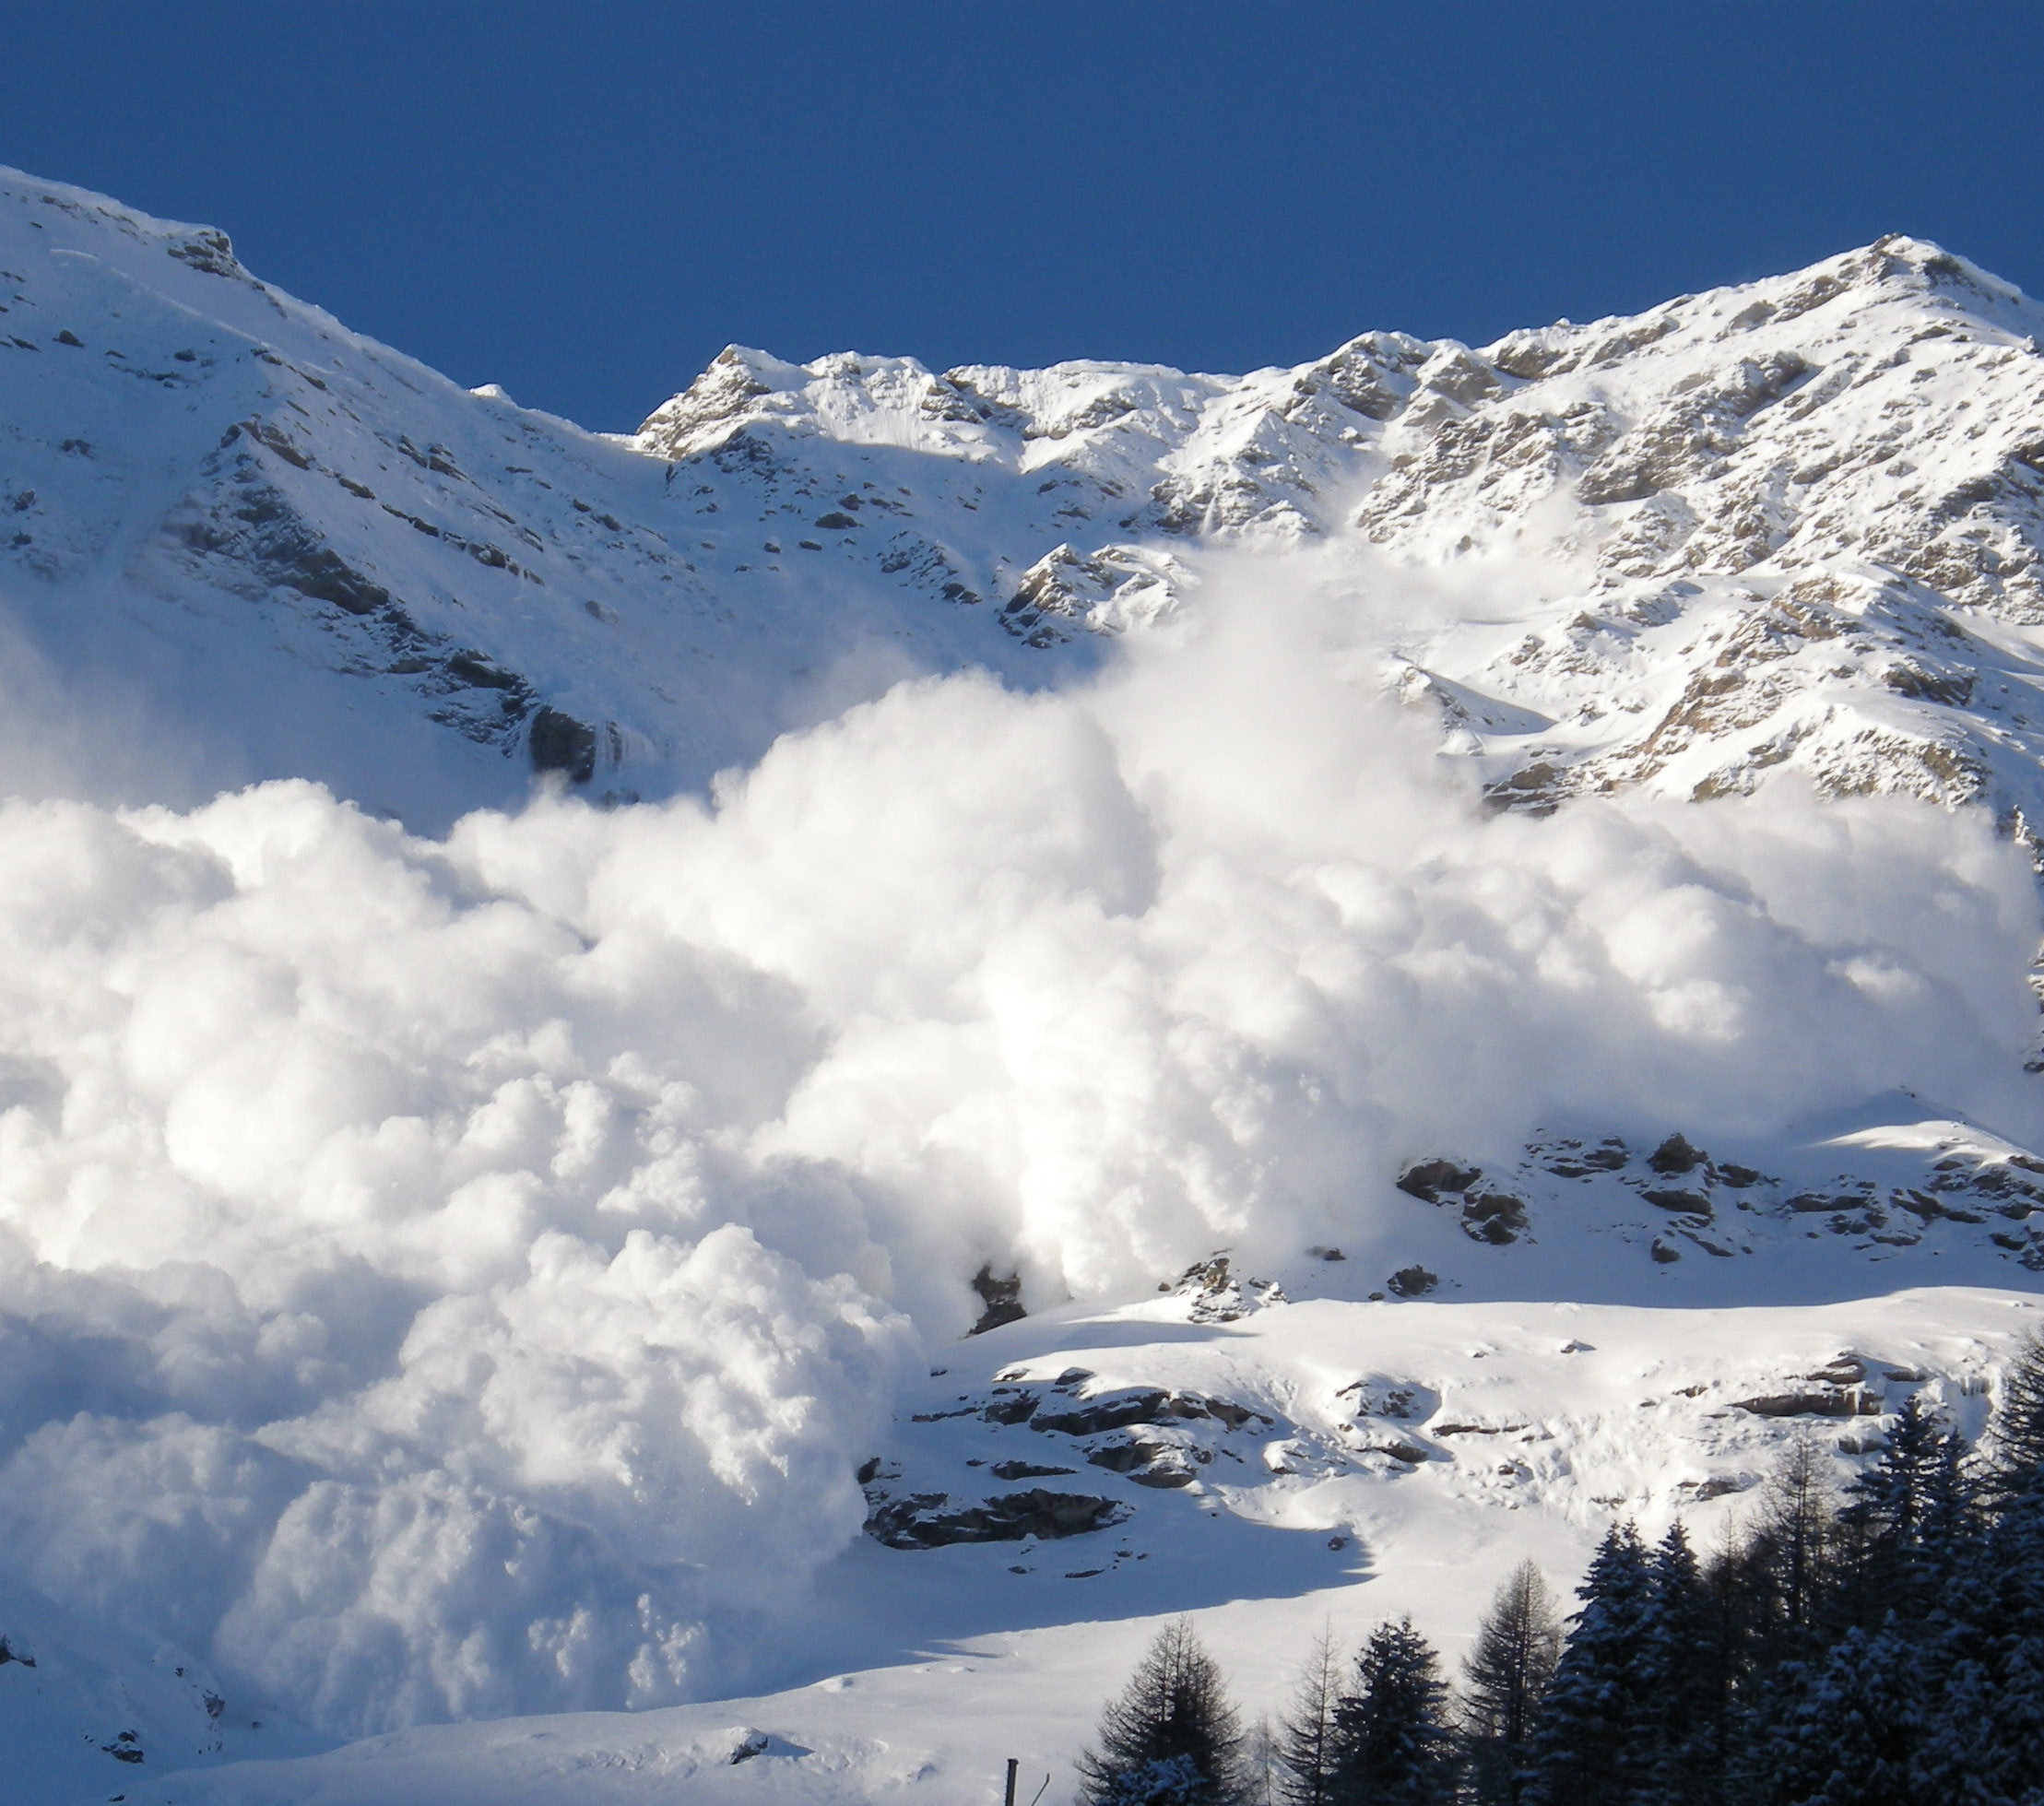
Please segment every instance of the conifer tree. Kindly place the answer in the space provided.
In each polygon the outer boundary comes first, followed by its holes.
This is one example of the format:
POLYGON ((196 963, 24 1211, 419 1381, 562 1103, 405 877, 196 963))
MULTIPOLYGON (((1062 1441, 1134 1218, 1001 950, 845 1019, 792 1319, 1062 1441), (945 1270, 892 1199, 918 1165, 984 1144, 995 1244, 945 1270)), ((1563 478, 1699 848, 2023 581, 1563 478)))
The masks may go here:
POLYGON ((1937 1458, 1927 1482, 1921 1508, 1922 1583, 1928 1589, 1942 1585, 1955 1573, 1979 1535, 1980 1484, 1972 1459, 1973 1450, 1956 1427, 1946 1426, 1940 1438, 1937 1458))
POLYGON ((1874 1463, 1861 1473, 1849 1486, 1841 1521, 1870 1523, 1878 1532, 1897 1542, 1908 1543, 1919 1536, 1926 1499, 1937 1464, 1944 1425, 1936 1413, 1924 1408, 1920 1396, 1913 1394, 1904 1402, 1874 1463))
POLYGON ((1648 1612, 1639 1658, 1647 1697, 1644 1715, 1648 1748, 1644 1753, 1653 1781, 1644 1797, 1662 1806, 1700 1806, 1714 1794, 1720 1766, 1715 1693, 1718 1676, 1710 1647, 1713 1627, 1712 1602, 1684 1528, 1674 1523, 1649 1558, 1648 1612))
POLYGON ((1343 1695, 1334 1711, 1338 1750, 1331 1788, 1335 1806, 1447 1806, 1455 1798, 1459 1763, 1447 1709, 1447 1689, 1439 1675, 1436 1653, 1407 1619, 1374 1630, 1357 1658, 1354 1692, 1343 1695))
POLYGON ((1752 1715, 1750 1695, 1765 1673, 1775 1594, 1773 1582, 1750 1534, 1716 1553, 1706 1567, 1703 1577, 1707 1625, 1705 1651, 1711 1721, 1701 1737, 1712 1754, 1721 1799, 1735 1799, 1727 1778, 1739 1768, 1742 1741, 1752 1715))
POLYGON ((1948 1649, 1933 1646, 1928 1669, 1920 1661, 1914 1677, 1919 1687, 1932 1684, 1936 1697, 1924 1706, 1925 1732, 1916 1764, 1927 1797, 1941 1806, 1983 1806, 2018 1798, 2022 1806, 2035 1806, 2043 1796, 2030 1789, 2014 1797, 1990 1778, 2003 1767, 2005 1753, 2003 1724, 2006 1701, 2000 1682, 1979 1660, 1968 1656, 1954 1657, 1948 1649))
POLYGON ((1928 1611, 1944 1555, 1953 1553, 1952 1540, 1960 1534, 1969 1489, 1963 1471, 1964 1441, 1914 1394, 1905 1403, 1875 1462, 1853 1480, 1838 1518, 1843 1557, 1839 1564, 1837 1612, 1843 1624, 1875 1629, 1892 1615, 1913 1623, 1928 1611))
POLYGON ((1246 1806, 1286 1806, 1282 1788, 1286 1772, 1282 1757, 1280 1729, 1274 1727, 1268 1716, 1260 1716, 1246 1733, 1242 1747, 1246 1806))
POLYGON ((1774 1582, 1778 1633, 1786 1653, 1808 1647, 1811 1633, 1822 1611, 1832 1544, 1834 1499, 1826 1451, 1813 1433, 1800 1432, 1784 1451, 1768 1480, 1757 1542, 1774 1582))
POLYGON ((1335 1716, 1341 1694, 1341 1664, 1329 1629, 1322 1626, 1297 1680, 1290 1705, 1281 1719, 1276 1744, 1277 1792, 1287 1806, 1329 1806, 1338 1747, 1335 1716))
MULTIPOLYGON (((1821 1654, 1838 1612, 1837 1576, 1844 1545, 1838 1533, 1829 1449, 1804 1427, 1781 1452, 1768 1478, 1736 1561, 1742 1611, 1747 1621, 1739 1677, 1744 1715, 1778 1713, 1791 1704, 1769 1677, 1791 1663, 1805 1664, 1821 1654)), ((1741 1734, 1758 1734, 1757 1721, 1741 1734)))
POLYGON ((1931 1760, 1942 1774, 1961 1774, 1985 1798, 2044 1801, 2044 1446, 2033 1442, 2034 1417, 2044 1404, 2044 1351, 2033 1337, 2019 1352, 1991 1429, 1991 1458, 1983 1490, 1988 1508, 1986 1523, 1961 1536, 1951 1583, 1944 1586, 1930 1628, 1937 1635, 1930 1654, 1944 1697, 1931 1740, 1931 1760))
POLYGON ((1470 1760, 1470 1784, 1479 1806, 1518 1806, 1528 1788, 1527 1761, 1536 1717, 1561 1649, 1561 1624, 1553 1596, 1539 1568, 1530 1561, 1521 1564, 1500 1588, 1477 1631, 1473 1647, 1463 1666, 1464 1720, 1470 1760))
POLYGON ((1994 1503, 2026 1484, 2025 1476, 2044 1473, 2044 1335, 2033 1330, 2019 1342, 2002 1379, 1987 1446, 1988 1460, 1984 1491, 1994 1503))
POLYGON ((1542 1806, 1628 1806, 1645 1793, 1650 1782, 1653 1717, 1645 1654, 1652 1594, 1648 1555, 1634 1525, 1616 1525, 1604 1538, 1577 1592, 1581 1600, 1547 1692, 1532 1742, 1533 1782, 1527 1798, 1542 1806))
POLYGON ((1794 1806, 1956 1806, 1967 1794, 1944 1792, 1922 1765, 1928 1714, 1917 1650, 1891 1625, 1874 1633, 1849 1628, 1805 1677, 1778 1732, 1751 1756, 1757 1786, 1747 1797, 1794 1802, 1794 1806))
POLYGON ((1079 1798, 1085 1806, 1245 1806, 1250 1790, 1242 1754, 1243 1736, 1219 1669, 1187 1620, 1180 1619, 1159 1632, 1123 1693, 1103 1714, 1096 1749, 1086 1750, 1077 1764, 1081 1779, 1079 1798))

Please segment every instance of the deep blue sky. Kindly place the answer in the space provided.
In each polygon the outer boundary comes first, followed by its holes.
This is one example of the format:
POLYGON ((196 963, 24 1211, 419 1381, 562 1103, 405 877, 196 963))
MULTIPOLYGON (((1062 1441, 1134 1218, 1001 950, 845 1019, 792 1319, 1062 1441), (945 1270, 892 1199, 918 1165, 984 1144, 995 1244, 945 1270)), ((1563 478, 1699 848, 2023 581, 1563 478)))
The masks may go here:
POLYGON ((515 4, 0 0, 0 160, 227 230, 257 273, 471 384, 499 380, 519 399, 605 429, 628 428, 732 339, 804 360, 838 348, 915 354, 933 365, 1107 356, 1224 371, 1306 359, 1372 325, 1483 341, 1514 325, 1631 310, 1680 292, 1786 268, 1896 229, 1932 237, 2044 293, 2044 4, 515 4))

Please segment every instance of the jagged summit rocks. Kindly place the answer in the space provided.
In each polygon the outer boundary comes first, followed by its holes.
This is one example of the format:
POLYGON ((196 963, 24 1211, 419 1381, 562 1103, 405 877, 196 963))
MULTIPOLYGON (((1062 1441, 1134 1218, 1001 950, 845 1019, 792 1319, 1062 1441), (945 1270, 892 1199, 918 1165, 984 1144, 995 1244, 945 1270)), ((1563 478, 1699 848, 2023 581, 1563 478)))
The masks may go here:
POLYGON ((1195 597, 1203 549, 1333 546, 1419 572, 1510 559, 1542 572, 1509 620, 1436 617, 1382 648, 1385 688, 1438 718, 1501 808, 1549 809, 1566 796, 1635 786, 1689 798, 1748 791, 1783 769, 1830 789, 1988 803, 2019 833, 2044 808, 2037 629, 2044 623, 2044 367, 2036 304, 1936 245, 1896 236, 1782 277, 1672 301, 1635 317, 1518 331, 1483 348, 1372 331, 1312 363, 1234 377, 1083 360, 1034 372, 839 353, 802 366, 733 347, 627 439, 603 437, 447 381, 256 280, 218 230, 160 222, 82 192, 0 171, 0 593, 16 627, 66 670, 158 669, 165 704, 234 776, 309 774, 421 821, 519 794, 536 770, 597 796, 658 795, 759 753, 774 736, 908 669, 985 666, 1022 685, 1050 681, 1195 597), (395 737, 409 750, 406 778, 383 750, 395 737))
MULTIPOLYGON (((1037 646, 1083 628, 1111 632, 1167 611, 1187 588, 1163 547, 1353 539, 1422 566, 1509 551, 1566 572, 1513 637, 1453 622, 1395 650, 1390 680, 1406 699, 1437 707, 1464 750, 1484 761, 1499 805, 1546 809, 1565 795, 1638 785, 1698 798, 1745 790, 1785 765, 1837 792, 1885 790, 2036 812, 2026 631, 2043 621, 2044 446, 2033 425, 2044 387, 2036 308, 2011 287, 1932 244, 1895 236, 1785 277, 1674 301, 1637 317, 1516 333, 1483 349, 1372 333, 1317 363, 1232 380, 1081 362, 1034 372, 973 367, 936 374, 909 360, 833 357, 798 367, 735 348, 644 424, 637 443, 664 457, 789 468, 812 440, 905 446, 971 470, 975 499, 1032 478, 1054 517, 979 580, 1009 627, 1037 646)), ((934 570, 961 562, 926 534, 914 554, 934 570)))

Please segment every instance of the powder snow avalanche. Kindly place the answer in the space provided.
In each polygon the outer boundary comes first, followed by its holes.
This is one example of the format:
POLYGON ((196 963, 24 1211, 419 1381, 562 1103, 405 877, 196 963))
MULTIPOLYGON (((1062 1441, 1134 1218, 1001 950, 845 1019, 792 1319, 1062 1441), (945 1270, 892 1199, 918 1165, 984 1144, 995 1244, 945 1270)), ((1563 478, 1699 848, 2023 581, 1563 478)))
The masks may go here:
POLYGON ((222 234, 0 171, 0 1726, 25 1800, 150 1802, 984 1801, 1011 1756, 1068 1800, 1074 1756, 1159 1623, 1192 1613, 1253 1714, 1274 1708, 1323 1623, 1349 1640, 1405 1613, 1453 1656, 1499 1581, 1530 1557, 1565 1591, 1613 1523, 1729 1537, 1789 1446, 1849 1479, 1913 1400, 1978 1436, 2044 1274, 2044 1054, 2038 1009, 2044 766, 2044 309, 1954 254, 1896 236, 1788 276, 1472 347, 1371 331, 1306 365, 1230 376, 1080 360, 1035 372, 841 353, 801 366, 734 347, 630 433, 596 433, 448 380, 259 281, 222 234))

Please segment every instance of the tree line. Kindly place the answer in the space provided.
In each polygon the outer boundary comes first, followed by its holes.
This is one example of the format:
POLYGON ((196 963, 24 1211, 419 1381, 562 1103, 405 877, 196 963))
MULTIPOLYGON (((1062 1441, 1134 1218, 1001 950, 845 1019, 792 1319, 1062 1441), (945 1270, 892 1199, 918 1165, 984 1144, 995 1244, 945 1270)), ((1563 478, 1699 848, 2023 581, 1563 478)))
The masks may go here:
POLYGON ((1408 1621, 1378 1625, 1353 1654, 1321 1638, 1279 1724, 1246 1733, 1217 1663, 1185 1620, 1162 1631, 1078 1765, 1083 1806, 2044 1806, 2044 1340, 2033 1336, 2016 1351, 1988 1435, 1977 1449, 1938 1412, 1908 1399, 1873 1461, 1839 1493, 1822 1443, 1806 1434, 1787 1449, 1747 1524, 1719 1551, 1700 1558, 1679 1522, 1650 1547, 1630 1522, 1613 1526, 1594 1554, 1565 1622, 1537 1567, 1523 1564, 1495 1598, 1452 1687, 1436 1651, 1408 1621))

